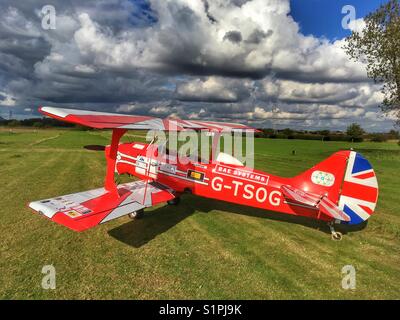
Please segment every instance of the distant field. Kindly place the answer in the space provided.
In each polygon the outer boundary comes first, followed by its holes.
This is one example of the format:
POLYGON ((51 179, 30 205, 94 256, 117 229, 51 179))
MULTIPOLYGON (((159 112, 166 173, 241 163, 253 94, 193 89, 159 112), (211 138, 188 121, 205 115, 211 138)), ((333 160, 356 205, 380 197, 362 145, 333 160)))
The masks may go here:
MULTIPOLYGON (((370 160, 378 177, 380 194, 377 211, 364 230, 347 233, 341 242, 332 241, 326 225, 304 219, 291 218, 275 213, 185 195, 178 207, 160 206, 148 210, 142 220, 132 221, 124 217, 82 233, 76 233, 35 214, 26 206, 29 201, 95 188, 102 186, 105 169, 104 153, 85 150, 83 146, 89 144, 109 144, 109 132, 57 130, 0 129, 0 183, 1 187, 0 210, 1 253, 0 266, 0 298, 5 299, 88 299, 92 298, 167 299, 177 298, 212 299, 367 299, 400 298, 400 230, 399 189, 400 147, 395 143, 358 143, 257 139, 255 143, 256 168, 284 176, 293 176, 317 163, 335 151, 352 147, 370 160), (42 266, 53 263, 57 273, 57 289, 46 291, 41 288, 42 266), (342 277, 341 270, 344 265, 353 265, 357 271, 357 290, 345 291, 341 286, 342 277), (293 157, 292 150, 298 153, 293 157)), ((143 140, 140 134, 132 132, 126 139, 143 140)))

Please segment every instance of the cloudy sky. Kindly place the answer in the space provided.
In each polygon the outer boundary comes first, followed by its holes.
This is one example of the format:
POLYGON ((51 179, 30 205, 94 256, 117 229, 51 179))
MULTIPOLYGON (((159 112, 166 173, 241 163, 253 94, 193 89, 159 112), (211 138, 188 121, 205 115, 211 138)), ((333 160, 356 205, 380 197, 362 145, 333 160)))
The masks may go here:
POLYGON ((363 65, 349 60, 342 49, 343 39, 350 31, 342 28, 342 6, 351 3, 355 7, 358 20, 350 24, 350 28, 361 28, 363 16, 382 2, 377 0, 326 1, 322 0, 114 0, 80 1, 76 0, 40 1, 30 0, 20 1, 2 0, 0 4, 0 115, 7 119, 10 111, 19 118, 37 116, 38 105, 47 105, 142 114, 164 117, 171 115, 194 119, 232 120, 260 127, 311 129, 344 129, 350 122, 359 122, 369 131, 391 130, 394 122, 380 113, 378 106, 382 98, 378 87, 368 79, 363 65), (43 10, 44 5, 53 5, 56 10, 56 29, 42 28, 43 10))

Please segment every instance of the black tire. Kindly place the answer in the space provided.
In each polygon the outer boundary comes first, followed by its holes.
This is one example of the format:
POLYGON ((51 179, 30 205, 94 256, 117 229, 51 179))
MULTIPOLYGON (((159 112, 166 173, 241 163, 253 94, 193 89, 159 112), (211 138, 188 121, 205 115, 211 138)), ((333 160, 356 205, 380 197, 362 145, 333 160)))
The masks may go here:
POLYGON ((142 218, 144 214, 144 210, 142 209, 135 211, 128 214, 129 218, 133 220, 141 219, 142 218))
POLYGON ((175 206, 179 204, 180 202, 180 198, 178 197, 175 198, 167 201, 168 206, 169 205, 175 205, 175 206))

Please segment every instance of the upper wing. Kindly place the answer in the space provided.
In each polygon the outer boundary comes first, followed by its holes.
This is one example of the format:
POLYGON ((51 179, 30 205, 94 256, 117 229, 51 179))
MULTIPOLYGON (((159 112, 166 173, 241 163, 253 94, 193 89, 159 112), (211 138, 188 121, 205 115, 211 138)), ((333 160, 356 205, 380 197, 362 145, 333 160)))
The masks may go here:
POLYGON ((72 109, 58 108, 45 106, 38 108, 40 112, 46 115, 59 120, 75 123, 86 126, 99 129, 136 129, 155 130, 178 131, 190 129, 195 130, 205 130, 222 132, 245 131, 258 131, 255 129, 241 124, 233 123, 227 123, 206 121, 171 119, 164 119, 146 116, 139 116, 123 114, 100 112, 72 109))
POLYGON ((153 206, 159 203, 168 201, 175 197, 172 190, 158 183, 148 183, 147 187, 145 181, 137 181, 129 183, 118 185, 118 190, 119 196, 108 192, 103 188, 96 189, 37 201, 29 203, 29 207, 57 223, 61 224, 75 231, 82 231, 103 223, 144 208, 153 206))

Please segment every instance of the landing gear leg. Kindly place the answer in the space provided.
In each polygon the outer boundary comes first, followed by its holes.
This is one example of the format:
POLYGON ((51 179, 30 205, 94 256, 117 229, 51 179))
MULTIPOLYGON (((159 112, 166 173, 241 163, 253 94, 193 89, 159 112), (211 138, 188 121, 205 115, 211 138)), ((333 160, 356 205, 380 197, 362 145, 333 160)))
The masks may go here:
POLYGON ((144 211, 143 209, 139 209, 139 210, 132 212, 128 214, 129 218, 133 220, 141 219, 143 217, 144 211))
POLYGON ((329 222, 328 225, 330 229, 331 233, 331 239, 335 241, 340 241, 342 240, 342 236, 343 236, 341 232, 339 232, 335 231, 334 226, 333 227, 334 223, 333 222, 329 222))

